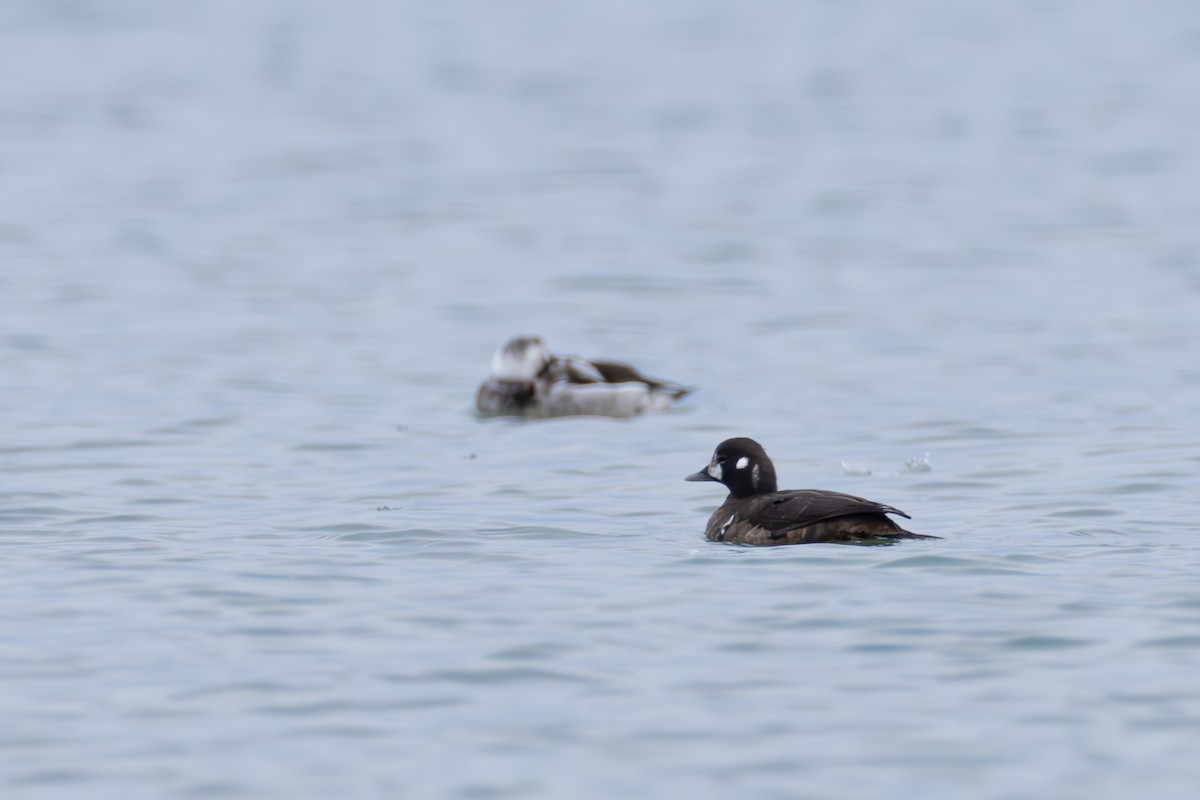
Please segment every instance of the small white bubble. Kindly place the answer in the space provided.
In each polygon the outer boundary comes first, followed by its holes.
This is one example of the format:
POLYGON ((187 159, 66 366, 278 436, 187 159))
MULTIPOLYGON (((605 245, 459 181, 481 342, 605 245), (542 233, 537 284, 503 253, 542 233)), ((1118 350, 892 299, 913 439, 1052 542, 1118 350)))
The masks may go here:
POLYGON ((921 473, 931 472, 932 468, 930 461, 930 455, 927 451, 922 456, 911 458, 905 462, 900 471, 902 474, 921 473))

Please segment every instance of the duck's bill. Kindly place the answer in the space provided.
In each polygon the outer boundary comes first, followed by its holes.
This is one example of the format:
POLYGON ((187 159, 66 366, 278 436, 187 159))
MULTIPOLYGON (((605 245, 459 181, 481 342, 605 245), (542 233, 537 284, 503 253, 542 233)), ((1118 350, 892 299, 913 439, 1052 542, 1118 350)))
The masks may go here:
POLYGON ((687 481, 713 481, 717 480, 708 474, 707 467, 693 474, 686 476, 684 480, 687 481))

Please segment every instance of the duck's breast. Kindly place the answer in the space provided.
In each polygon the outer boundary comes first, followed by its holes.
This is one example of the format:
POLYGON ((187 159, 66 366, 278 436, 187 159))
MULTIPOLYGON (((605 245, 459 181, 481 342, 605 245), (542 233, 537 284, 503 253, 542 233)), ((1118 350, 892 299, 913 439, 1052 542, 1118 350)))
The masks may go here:
POLYGON ((523 413, 534 400, 535 391, 532 383, 520 381, 508 381, 496 379, 491 379, 481 384, 477 392, 476 407, 481 413, 494 415, 523 413))

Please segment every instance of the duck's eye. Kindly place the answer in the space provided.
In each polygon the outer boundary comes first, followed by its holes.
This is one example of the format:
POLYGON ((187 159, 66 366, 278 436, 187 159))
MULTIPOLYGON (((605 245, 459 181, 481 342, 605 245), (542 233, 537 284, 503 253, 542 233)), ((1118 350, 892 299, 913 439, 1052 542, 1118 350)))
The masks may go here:
POLYGON ((724 464, 726 460, 726 457, 722 455, 723 456, 718 456, 717 460, 718 464, 724 464))

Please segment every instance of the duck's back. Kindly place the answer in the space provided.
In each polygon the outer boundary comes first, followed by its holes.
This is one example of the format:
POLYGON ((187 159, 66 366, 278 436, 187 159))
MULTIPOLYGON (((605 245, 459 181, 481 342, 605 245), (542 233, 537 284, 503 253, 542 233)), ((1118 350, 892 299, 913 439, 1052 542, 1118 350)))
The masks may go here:
POLYGON ((710 517, 706 531, 709 540, 762 546, 822 542, 875 542, 906 538, 937 538, 907 531, 886 515, 894 514, 907 518, 907 514, 893 507, 843 493, 821 490, 793 490, 740 498, 729 497, 710 517))

